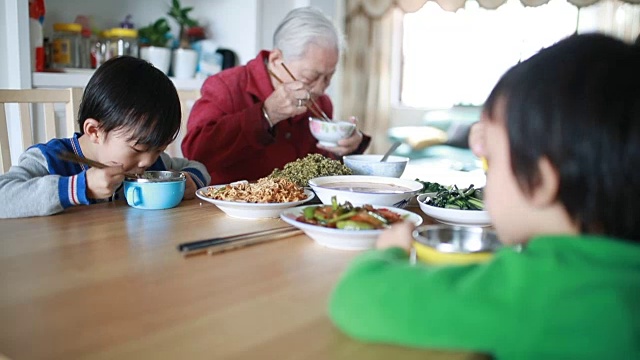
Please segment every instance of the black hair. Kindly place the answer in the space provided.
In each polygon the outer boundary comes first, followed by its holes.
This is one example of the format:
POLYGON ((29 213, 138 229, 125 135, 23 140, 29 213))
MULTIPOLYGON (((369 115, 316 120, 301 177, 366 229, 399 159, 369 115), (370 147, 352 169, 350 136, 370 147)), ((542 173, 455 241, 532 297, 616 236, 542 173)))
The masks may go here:
POLYGON ((179 132, 181 120, 181 108, 177 92, 171 80, 162 72, 146 61, 128 56, 120 56, 107 61, 96 70, 85 89, 83 97, 79 110, 78 122, 82 133, 85 120, 91 117, 99 122, 99 128, 107 133, 116 130, 126 130, 129 134, 128 141, 133 141, 137 144, 147 146, 152 149, 166 146, 174 140, 179 132))
POLYGON ((521 189, 530 195, 541 180, 537 166, 539 158, 547 158, 559 173, 559 187, 557 198, 583 233, 601 234, 640 242, 640 128, 640 48, 601 34, 572 35, 510 69, 500 80, 486 101, 484 110, 492 121, 496 121, 495 110, 499 99, 506 100, 505 123, 510 145, 511 167, 521 189))

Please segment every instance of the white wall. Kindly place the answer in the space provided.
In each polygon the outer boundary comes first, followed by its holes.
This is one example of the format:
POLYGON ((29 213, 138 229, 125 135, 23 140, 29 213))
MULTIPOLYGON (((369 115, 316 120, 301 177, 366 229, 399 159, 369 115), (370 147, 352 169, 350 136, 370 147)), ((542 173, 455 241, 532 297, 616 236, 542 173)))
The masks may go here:
MULTIPOLYGON (((241 64, 253 59, 259 50, 272 48, 272 35, 277 25, 288 12, 295 7, 312 6, 320 8, 341 27, 344 0, 181 0, 182 5, 195 7, 191 14, 206 28, 209 37, 221 47, 231 49, 237 53, 241 64)), ((177 24, 167 16, 170 0, 47 0, 44 28, 45 37, 53 34, 53 24, 57 22, 73 22, 77 15, 90 15, 94 26, 99 29, 115 27, 129 14, 133 15, 131 20, 137 28, 145 26, 161 17, 167 17, 176 37, 178 31, 177 24)), ((28 0, 0 0, 0 88, 32 88, 32 77, 30 59, 28 8, 28 0)), ((12 157, 17 157, 21 152, 19 146, 20 140, 17 117, 17 109, 10 108, 8 112, 12 157)), ((327 91, 334 101, 335 108, 339 110, 340 98, 338 92, 340 80, 339 72, 334 78, 333 84, 327 91)), ((66 84, 70 78, 65 78, 63 86, 83 86, 66 84)), ((58 87, 49 83, 49 87, 58 87)))
POLYGON ((21 44, 29 44, 28 19, 28 0, 0 0, 0 88, 27 88, 31 87, 31 80, 30 73, 31 69, 30 60, 30 52, 29 47, 21 46, 21 44), (17 19, 15 14, 18 14, 17 19))
MULTIPOLYGON (((206 27, 209 37, 222 47, 232 49, 238 54, 241 65, 252 59, 260 49, 271 49, 273 33, 279 22, 291 9, 304 6, 313 6, 320 9, 333 19, 337 20, 339 0, 181 0, 182 7, 190 6, 195 9, 189 14, 206 27)), ((169 0, 139 0, 135 1, 125 0, 56 0, 47 2, 47 13, 45 17, 45 34, 51 36, 53 22, 73 22, 76 16, 80 14, 90 15, 98 29, 117 27, 127 14, 133 15, 132 20, 137 28, 145 26, 163 16, 168 18, 173 33, 177 38, 178 28, 174 21, 166 16, 169 6, 169 0)))
MULTIPOLYGON (((234 50, 238 55, 242 64, 254 57, 258 49, 257 40, 258 8, 259 0, 181 0, 182 7, 192 6, 194 10, 189 15, 199 21, 206 29, 209 36, 222 47, 234 50)), ((131 14, 136 29, 147 25, 162 17, 166 17, 171 27, 174 37, 178 36, 178 25, 174 20, 166 15, 170 7, 170 0, 138 0, 134 1, 126 0, 56 0, 46 2, 45 29, 45 34, 52 35, 52 24, 59 22, 73 22, 78 14, 89 15, 97 28, 102 29, 117 27, 127 14, 131 14)))

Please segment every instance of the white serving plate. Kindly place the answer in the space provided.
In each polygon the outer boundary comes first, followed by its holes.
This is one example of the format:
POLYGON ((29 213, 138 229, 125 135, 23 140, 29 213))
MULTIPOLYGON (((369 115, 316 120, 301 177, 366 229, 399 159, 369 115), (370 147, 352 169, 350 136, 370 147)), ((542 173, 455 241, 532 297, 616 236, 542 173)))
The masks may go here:
POLYGON ((278 218, 283 210, 293 207, 301 205, 315 197, 312 191, 305 189, 304 191, 308 198, 300 201, 280 203, 252 203, 220 200, 209 198, 203 194, 210 188, 219 188, 227 185, 216 185, 202 188, 196 191, 196 196, 202 200, 214 204, 222 211, 231 217, 243 219, 278 218))
MULTIPOLYGON (((316 205, 309 205, 305 206, 300 206, 288 209, 282 212, 280 216, 282 220, 300 229, 308 236, 320 245, 330 248, 344 250, 363 250, 373 248, 378 237, 383 230, 348 230, 329 228, 297 221, 296 218, 303 214, 304 209, 309 206, 318 206, 316 205)), ((406 217, 404 221, 409 221, 413 223, 417 226, 421 224, 423 220, 421 216, 409 211, 397 208, 386 206, 372 206, 375 208, 384 208, 406 217)))
POLYGON ((417 181, 404 179, 378 176, 356 175, 343 175, 339 176, 331 176, 317 177, 309 180, 309 185, 321 201, 325 204, 331 204, 331 198, 335 195, 339 204, 348 201, 353 205, 361 205, 368 204, 385 206, 404 207, 415 194, 422 189, 423 185, 417 181), (407 189, 406 191, 390 192, 387 193, 355 191, 343 189, 333 189, 324 187, 324 185, 333 183, 371 183, 378 184, 393 185, 407 189))
POLYGON ((467 210, 449 209, 432 206, 425 204, 428 194, 420 194, 417 199, 420 209, 427 215, 444 224, 466 226, 491 226, 491 220, 488 211, 484 210, 467 210))

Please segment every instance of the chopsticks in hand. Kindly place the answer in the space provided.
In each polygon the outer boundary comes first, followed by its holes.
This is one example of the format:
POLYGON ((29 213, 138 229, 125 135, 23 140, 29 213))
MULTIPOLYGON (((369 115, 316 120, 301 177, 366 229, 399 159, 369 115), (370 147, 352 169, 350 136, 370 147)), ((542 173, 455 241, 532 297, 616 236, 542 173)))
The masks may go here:
MULTIPOLYGON (((308 106, 309 110, 313 113, 315 117, 325 121, 332 121, 326 114, 318 105, 313 98, 309 97, 309 101, 311 102, 311 106, 308 106)), ((298 81, 295 77, 289 70, 284 63, 280 63, 289 75, 293 81, 298 81)), ((284 82, 269 68, 268 71, 272 77, 281 84, 284 82)))
MULTIPOLYGON (((84 157, 82 157, 74 153, 67 151, 62 151, 57 153, 57 157, 61 160, 73 162, 74 163, 86 165, 100 169, 104 169, 108 166, 100 162, 84 157)), ((137 174, 129 173, 125 173, 124 176, 136 178, 140 176, 137 174)))
MULTIPOLYGON (((315 107, 320 114, 321 114, 320 118, 324 119, 326 121, 331 121, 331 119, 324 112, 315 101, 313 98, 309 97, 309 99, 311 102, 313 106, 309 108, 315 107)), ((294 81, 298 81, 297 80, 284 63, 281 63, 282 66, 289 75, 294 81)))

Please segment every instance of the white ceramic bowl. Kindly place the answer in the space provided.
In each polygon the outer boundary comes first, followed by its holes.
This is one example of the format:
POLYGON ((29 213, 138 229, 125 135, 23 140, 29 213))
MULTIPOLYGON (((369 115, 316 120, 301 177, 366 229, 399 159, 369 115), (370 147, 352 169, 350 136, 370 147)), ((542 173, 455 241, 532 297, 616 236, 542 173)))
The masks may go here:
POLYGON ((208 190, 210 188, 217 188, 226 186, 224 185, 217 185, 202 188, 196 191, 196 196, 202 200, 214 204, 222 211, 231 217, 245 219, 278 218, 283 210, 300 205, 310 200, 315 196, 313 192, 305 189, 306 199, 294 202, 276 203, 253 203, 229 201, 213 199, 204 195, 208 190))
POLYGON ((400 177, 404 171, 409 160, 409 157, 393 156, 389 156, 385 162, 380 162, 383 156, 384 155, 373 155, 359 154, 357 155, 348 155, 343 157, 344 165, 351 169, 354 175, 366 175, 392 177, 400 177))
POLYGON ((343 121, 325 121, 317 118, 309 117, 309 127, 312 134, 319 142, 321 145, 328 146, 337 146, 338 140, 350 137, 356 127, 354 123, 343 121))
POLYGON ((491 220, 488 211, 484 210, 463 210, 442 208, 428 205, 425 202, 428 196, 427 194, 422 194, 416 197, 420 208, 425 214, 442 223, 451 225, 470 226, 491 226, 491 220))
POLYGON ((421 183, 411 180, 387 177, 359 175, 345 175, 341 176, 333 176, 319 177, 309 180, 309 185, 324 204, 331 204, 331 197, 336 196, 338 202, 341 203, 348 201, 353 205, 359 205, 368 204, 385 206, 402 207, 424 186, 421 183))
MULTIPOLYGON (((281 218, 282 220, 300 229, 308 236, 320 245, 330 248, 345 250, 361 250, 373 248, 378 237, 383 230, 348 230, 329 228, 297 221, 296 218, 302 215, 304 210, 308 206, 300 206, 282 211, 281 218)), ((421 224, 423 220, 420 216, 412 212, 397 208, 381 206, 374 206, 374 208, 386 208, 396 213, 406 217, 405 220, 413 223, 417 226, 421 224)))

